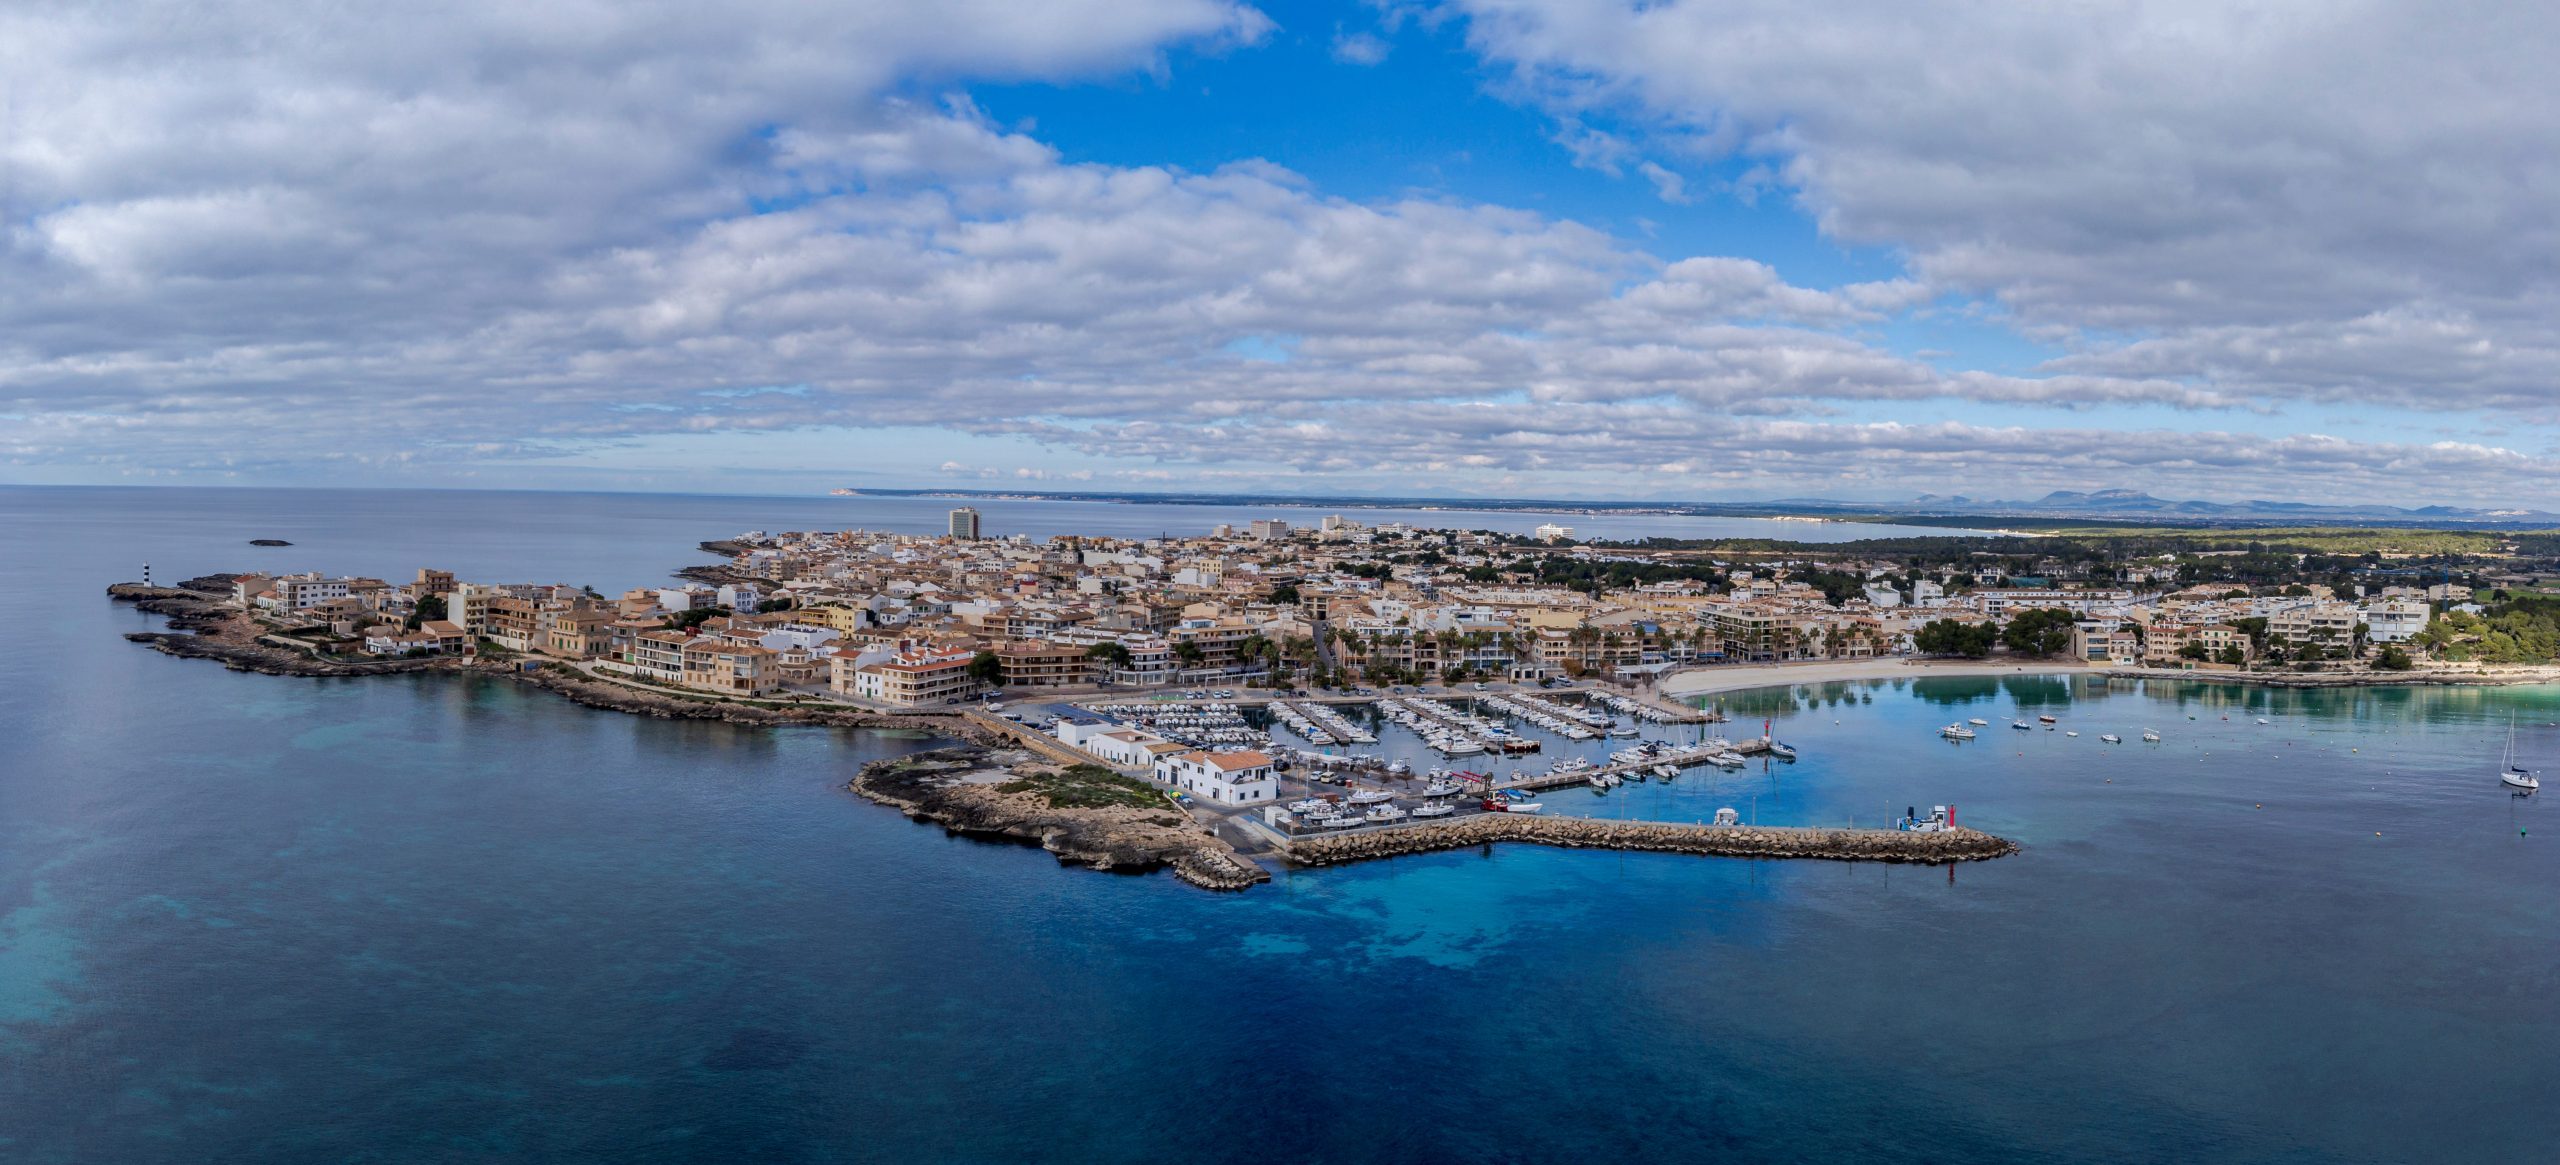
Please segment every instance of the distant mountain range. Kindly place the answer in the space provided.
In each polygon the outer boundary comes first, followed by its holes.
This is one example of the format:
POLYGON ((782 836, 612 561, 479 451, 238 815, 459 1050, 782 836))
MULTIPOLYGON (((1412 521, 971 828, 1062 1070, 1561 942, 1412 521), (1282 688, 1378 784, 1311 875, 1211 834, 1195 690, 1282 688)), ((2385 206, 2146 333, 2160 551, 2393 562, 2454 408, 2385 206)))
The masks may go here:
POLYGON ((2383 505, 2334 505, 2256 500, 2229 503, 2159 498, 2138 490, 2108 489, 2093 491, 2054 491, 2035 501, 2006 501, 1953 496, 1923 495, 1908 502, 1880 507, 1891 511, 1949 515, 2127 519, 2152 518, 2218 521, 2280 522, 2378 522, 2390 524, 2445 523, 2509 525, 2560 522, 2560 515, 2532 509, 2481 509, 2439 506, 2408 508, 2383 505))
POLYGON ((2526 527, 2560 526, 2560 514, 2525 508, 2486 509, 2440 506, 2335 505, 2257 500, 2237 502, 2162 499, 2138 490, 2055 491, 2031 502, 1930 494, 1899 502, 1856 502, 1822 498, 1784 498, 1761 502, 1614 501, 1218 493, 1141 493, 959 489, 842 488, 830 491, 839 496, 865 496, 1078 501, 1115 503, 1462 511, 1517 511, 1571 514, 1680 514, 1708 516, 1910 520, 1929 525, 1994 524, 2004 520, 2033 519, 2233 526, 2323 524, 2526 527))

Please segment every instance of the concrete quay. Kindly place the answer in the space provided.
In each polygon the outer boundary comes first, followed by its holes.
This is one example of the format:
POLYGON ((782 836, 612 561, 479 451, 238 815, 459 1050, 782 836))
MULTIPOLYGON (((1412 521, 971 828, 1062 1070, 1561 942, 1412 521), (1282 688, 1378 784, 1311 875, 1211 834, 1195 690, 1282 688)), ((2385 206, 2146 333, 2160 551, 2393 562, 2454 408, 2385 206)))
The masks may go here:
POLYGON ((1371 828, 1352 833, 1304 836, 1289 839, 1282 854, 1295 865, 1314 867, 1508 842, 1716 856, 1934 864, 1995 859, 2018 852, 2016 842, 1965 828, 1931 832, 1894 830, 1702 825, 1487 813, 1448 821, 1371 828))

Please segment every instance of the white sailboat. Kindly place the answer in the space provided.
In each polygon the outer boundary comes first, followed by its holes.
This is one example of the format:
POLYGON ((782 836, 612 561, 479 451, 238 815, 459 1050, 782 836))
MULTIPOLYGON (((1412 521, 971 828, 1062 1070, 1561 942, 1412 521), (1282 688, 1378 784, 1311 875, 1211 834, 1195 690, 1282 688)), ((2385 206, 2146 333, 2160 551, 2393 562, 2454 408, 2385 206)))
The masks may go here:
POLYGON ((2504 785, 2527 790, 2538 790, 2539 784, 2538 778, 2534 773, 2519 766, 2515 757, 2513 713, 2500 778, 2504 785))

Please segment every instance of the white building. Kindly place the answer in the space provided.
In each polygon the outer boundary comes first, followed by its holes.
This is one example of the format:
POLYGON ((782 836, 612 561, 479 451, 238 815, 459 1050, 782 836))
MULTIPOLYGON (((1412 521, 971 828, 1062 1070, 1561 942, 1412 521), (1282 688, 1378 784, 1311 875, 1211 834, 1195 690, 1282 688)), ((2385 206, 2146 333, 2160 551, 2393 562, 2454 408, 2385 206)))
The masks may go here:
POLYGON ((1140 729, 1104 722, 1061 721, 1054 732, 1062 742, 1091 754, 1114 767, 1140 769, 1152 772, 1158 757, 1186 751, 1182 746, 1140 729))
POLYGON ((1557 524, 1542 524, 1534 529, 1534 536, 1542 541, 1553 542, 1573 539, 1575 535, 1574 527, 1557 524))
POLYGON ((2430 619, 2430 609, 2427 603, 2408 599, 2387 599, 2366 603, 2362 613, 2368 628, 2368 641, 2374 643, 2406 642, 2424 630, 2430 619))
POLYGON ((720 586, 716 592, 716 605, 741 613, 754 613, 764 597, 760 588, 750 583, 733 583, 720 586))
POLYGON ((1277 798, 1278 780, 1270 757, 1257 751, 1219 752, 1194 751, 1159 757, 1153 766, 1156 779, 1191 795, 1226 805, 1265 804, 1277 798))
POLYGON ((1278 541, 1288 539, 1290 526, 1286 520, 1278 519, 1258 519, 1251 522, 1250 531, 1252 539, 1263 541, 1278 541))
POLYGON ((775 651, 791 650, 814 651, 827 646, 839 638, 839 634, 834 628, 796 623, 790 623, 771 629, 757 639, 759 645, 775 651))

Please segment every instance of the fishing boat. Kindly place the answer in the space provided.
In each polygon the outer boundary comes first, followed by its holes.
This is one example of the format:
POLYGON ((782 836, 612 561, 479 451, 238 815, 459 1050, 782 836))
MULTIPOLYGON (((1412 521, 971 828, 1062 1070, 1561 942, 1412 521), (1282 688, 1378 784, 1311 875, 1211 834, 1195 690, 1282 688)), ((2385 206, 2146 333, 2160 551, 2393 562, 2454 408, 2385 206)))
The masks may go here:
POLYGON ((2110 733, 2100 735, 2100 739, 2104 742, 2112 744, 2118 744, 2122 743, 2122 738, 2116 734, 2110 733))
POLYGON ((2141 735, 2143 741, 2149 743, 2159 743, 2162 739, 2161 733, 2155 729, 2145 729, 2141 735))
POLYGON ((1668 764, 1654 766, 1653 772, 1667 782, 1676 778, 1679 774, 1679 770, 1676 766, 1668 764))
POLYGON ((1462 787, 1457 784, 1446 781, 1434 781, 1426 786, 1422 794, 1427 798, 1453 796, 1463 791, 1462 787))
POLYGON ((1391 804, 1383 804, 1371 809, 1364 817, 1370 823, 1383 824, 1401 821, 1408 815, 1406 811, 1391 804))
POLYGON ((1594 773, 1586 778, 1586 783, 1593 789, 1597 791, 1604 791, 1609 787, 1608 778, 1594 773))
POLYGON ((1363 790, 1352 794, 1348 799, 1351 804, 1356 806, 1375 805, 1392 800, 1393 794, 1382 790, 1363 790))
POLYGON ((2032 727, 2028 722, 2021 720, 2012 723, 2011 727, 2016 730, 2023 731, 2031 731, 2032 727))
POLYGON ((1447 802, 1434 802, 1417 807, 1410 811, 1410 816, 1417 818, 1433 818, 1450 815, 1455 812, 1455 807, 1447 802))
POLYGON ((1943 727, 1940 731, 1940 735, 1951 740, 1967 740, 1974 739, 1976 734, 1968 727, 1960 722, 1943 727))
POLYGON ((2539 786, 2538 777, 2532 772, 2522 768, 2516 763, 2514 740, 2514 720, 2511 712, 2511 724, 2500 778, 2502 783, 2511 787, 2527 790, 2537 790, 2539 786))
POLYGON ((2056 723, 2056 716, 2049 715, 2040 715, 2036 718, 2039 722, 2050 725, 2056 723))

